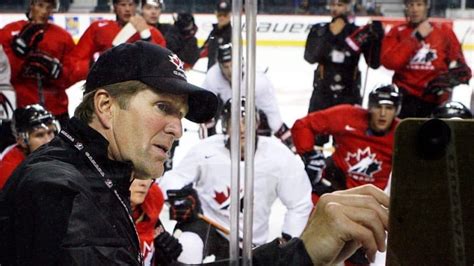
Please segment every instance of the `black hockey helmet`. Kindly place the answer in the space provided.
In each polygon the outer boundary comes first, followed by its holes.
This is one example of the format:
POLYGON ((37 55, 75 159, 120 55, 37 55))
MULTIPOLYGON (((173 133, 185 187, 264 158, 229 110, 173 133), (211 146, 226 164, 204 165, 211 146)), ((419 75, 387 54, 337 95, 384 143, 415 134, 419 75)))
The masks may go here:
MULTIPOLYGON (((221 121, 222 131, 225 135, 227 132, 227 127, 231 118, 231 114, 232 110, 231 111, 232 98, 228 99, 230 100, 227 100, 223 107, 221 114, 221 121)), ((242 96, 240 100, 240 112, 241 116, 239 117, 243 118, 246 116, 245 107, 246 101, 246 97, 242 96)), ((259 122, 259 118, 258 109, 256 109, 256 113, 257 125, 259 122)))
POLYGON ((446 103, 441 106, 439 106, 433 111, 432 116, 432 117, 437 118, 451 118, 472 119, 473 117, 472 112, 465 105, 460 102, 455 101, 451 101, 446 103))
POLYGON ((218 47, 218 51, 217 58, 219 63, 223 63, 228 62, 232 60, 232 44, 230 43, 226 43, 228 44, 223 44, 218 47))
POLYGON ((48 125, 54 124, 56 126, 56 130, 59 131, 59 124, 53 115, 48 111, 44 109, 45 108, 38 104, 32 104, 34 105, 29 105, 23 108, 17 108, 14 112, 11 127, 12 125, 12 131, 16 137, 21 136, 23 134, 27 134, 22 137, 27 137, 28 132, 33 129, 40 127, 45 127, 48 125))
POLYGON ((184 35, 188 36, 192 36, 196 33, 197 29, 193 15, 190 13, 184 12, 182 13, 178 13, 175 19, 174 25, 175 25, 180 32, 184 35))
MULTIPOLYGON (((124 0, 112 0, 112 4, 114 4, 114 5, 119 3, 120 2, 124 0)), ((138 6, 140 1, 141 0, 134 0, 133 2, 138 6)))
POLYGON ((397 107, 397 114, 401 106, 401 95, 397 86, 393 84, 388 84, 390 85, 384 85, 376 87, 375 89, 370 92, 368 104, 370 108, 371 107, 377 105, 385 104, 392 105, 396 107, 397 107))
POLYGON ((216 11, 218 13, 230 13, 232 9, 231 5, 229 1, 221 0, 217 2, 216 11))

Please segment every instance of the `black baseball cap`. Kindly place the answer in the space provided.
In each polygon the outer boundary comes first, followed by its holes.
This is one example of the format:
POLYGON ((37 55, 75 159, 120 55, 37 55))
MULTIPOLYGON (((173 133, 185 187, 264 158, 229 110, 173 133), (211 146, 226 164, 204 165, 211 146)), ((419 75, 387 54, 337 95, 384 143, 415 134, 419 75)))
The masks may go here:
POLYGON ((188 102, 189 110, 186 116, 188 120, 198 123, 206 122, 215 116, 218 102, 217 97, 214 93, 189 83, 187 81, 183 67, 183 62, 173 53, 167 49, 151 43, 143 41, 138 41, 133 43, 124 43, 108 50, 102 54, 94 64, 89 72, 86 81, 84 94, 91 92, 103 86, 131 80, 135 80, 140 81, 154 89, 158 92, 162 92, 174 94, 184 94, 188 95, 188 102))
POLYGON ((219 13, 230 13, 231 11, 231 4, 227 1, 222 1, 222 0, 217 3, 216 12, 219 13))

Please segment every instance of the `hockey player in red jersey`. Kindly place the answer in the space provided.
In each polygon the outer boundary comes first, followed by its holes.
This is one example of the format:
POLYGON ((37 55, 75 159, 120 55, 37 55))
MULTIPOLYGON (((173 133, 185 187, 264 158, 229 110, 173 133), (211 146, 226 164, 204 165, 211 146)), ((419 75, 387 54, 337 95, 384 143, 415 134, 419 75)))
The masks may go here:
POLYGON ((28 20, 22 20, 10 23, 0 30, 0 43, 3 47, 10 63, 11 69, 11 85, 15 88, 17 103, 17 107, 24 107, 28 105, 40 103, 53 113, 62 124, 69 118, 68 111, 68 99, 65 91, 71 84, 69 77, 69 69, 62 64, 66 54, 73 50, 74 44, 72 37, 66 30, 48 21, 57 6, 57 0, 30 0, 27 12, 28 20))
MULTIPOLYGON (((336 190, 351 188, 368 184, 372 184, 382 189, 386 187, 391 172, 394 135, 395 129, 399 122, 396 116, 400 108, 401 97, 397 87, 393 85, 386 85, 374 89, 369 95, 369 109, 366 110, 356 105, 341 104, 324 110, 313 112, 295 122, 292 129, 292 135, 296 149, 305 163, 305 168, 313 187, 313 202, 316 203, 321 195, 336 190), (332 135, 336 144, 334 152, 331 157, 325 159, 321 151, 314 151, 315 140, 314 135, 327 134, 332 135)), ((347 261, 345 265, 369 265, 363 251, 359 250, 347 261)))
POLYGON ((12 122, 12 129, 17 141, 17 143, 8 147, 0 156, 0 189, 2 188, 11 174, 16 168, 25 158, 29 154, 34 151, 42 145, 52 140, 55 135, 59 130, 59 124, 53 115, 41 106, 36 104, 34 105, 30 105, 23 108, 19 108, 14 111, 12 122))
POLYGON ((75 66, 73 79, 76 81, 85 79, 89 69, 92 60, 106 50, 121 43, 126 42, 130 43, 140 40, 150 41, 166 48, 166 42, 162 34, 155 28, 147 24, 143 17, 136 15, 136 10, 139 0, 113 0, 113 8, 116 15, 116 20, 100 20, 92 23, 81 37, 77 45, 69 58, 69 63, 75 66), (126 34, 127 30, 130 34, 126 34))
POLYGON ((399 120, 395 117, 400 107, 401 98, 397 88, 393 84, 375 88, 369 95, 369 109, 365 110, 359 106, 345 105, 340 105, 320 111, 310 113, 305 117, 297 120, 292 129, 292 133, 297 152, 302 156, 315 193, 322 194, 319 189, 325 189, 326 179, 332 184, 330 190, 351 188, 365 184, 372 184, 382 189, 385 188, 391 168, 394 132, 399 120), (323 154, 314 150, 314 137, 318 134, 333 134, 336 143, 334 153, 326 161, 325 168, 323 154))
POLYGON ((387 34, 382 43, 381 62, 386 68, 394 70, 393 83, 399 87, 403 96, 403 103, 399 117, 428 117, 436 107, 447 101, 451 94, 453 87, 463 83, 468 83, 471 77, 471 70, 466 64, 460 44, 452 30, 446 25, 428 20, 429 7, 429 0, 404 0, 407 23, 395 27, 387 34))

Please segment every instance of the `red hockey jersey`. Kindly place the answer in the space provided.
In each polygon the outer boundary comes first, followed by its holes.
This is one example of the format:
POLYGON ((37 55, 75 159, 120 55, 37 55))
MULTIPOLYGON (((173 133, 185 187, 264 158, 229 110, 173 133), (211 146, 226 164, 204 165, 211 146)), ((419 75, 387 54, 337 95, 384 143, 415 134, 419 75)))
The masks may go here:
POLYGON ((324 134, 329 134, 333 136, 335 144, 335 152, 331 155, 335 165, 345 173, 347 187, 350 188, 366 184, 372 184, 382 189, 386 187, 392 164, 392 158, 394 135, 394 131, 400 120, 395 119, 391 126, 390 130, 383 136, 376 136, 368 133, 369 118, 368 111, 359 106, 343 104, 339 105, 323 110, 311 113, 307 116, 296 121, 292 129, 292 135, 295 146, 299 154, 312 151, 315 144, 314 140, 315 135, 324 134))
POLYGON ((0 190, 2 189, 9 177, 16 168, 25 158, 25 156, 21 149, 17 146, 19 145, 17 145, 11 146, 11 150, 7 148, 4 152, 4 155, 2 159, 1 157, 0 164, 0 190))
MULTIPOLYGON (((122 27, 117 21, 109 20, 100 20, 92 23, 91 24, 81 37, 75 48, 70 55, 68 62, 74 68, 72 80, 73 79, 77 81, 85 79, 89 70, 91 63, 91 59, 93 59, 108 49, 112 47, 112 43, 117 34, 121 31, 122 27)), ((149 27, 151 34, 151 42, 155 43, 166 48, 166 42, 162 34, 154 27, 149 27)), ((127 40, 128 43, 132 43, 141 39, 141 38, 138 32, 127 40)))
MULTIPOLYGON (((54 24, 48 23, 45 29, 43 38, 38 44, 37 49, 58 59, 63 65, 62 72, 57 80, 49 79, 43 79, 43 90, 45 101, 45 108, 50 111, 55 115, 59 115, 68 112, 68 99, 65 91, 71 84, 69 77, 70 69, 64 65, 64 61, 66 54, 73 50, 74 44, 72 37, 67 31, 54 24)), ((0 30, 0 43, 3 47, 8 57, 11 67, 11 83, 15 90, 17 101, 17 107, 23 107, 27 105, 39 103, 38 85, 36 79, 32 78, 25 78, 23 75, 24 58, 18 57, 11 48, 11 43, 14 36, 18 34, 25 25, 30 22, 23 20, 8 24, 4 28, 0 30)))
POLYGON ((465 60, 461 48, 461 46, 453 31, 445 24, 432 22, 433 31, 421 42, 413 35, 414 28, 406 23, 395 27, 386 35, 382 42, 381 59, 381 63, 387 68, 395 71, 393 78, 393 83, 400 87, 405 89, 411 94, 425 101, 435 103, 442 103, 448 99, 450 93, 446 93, 440 97, 432 95, 423 95, 428 83, 441 74, 448 71, 450 61, 457 60, 465 64, 465 60))

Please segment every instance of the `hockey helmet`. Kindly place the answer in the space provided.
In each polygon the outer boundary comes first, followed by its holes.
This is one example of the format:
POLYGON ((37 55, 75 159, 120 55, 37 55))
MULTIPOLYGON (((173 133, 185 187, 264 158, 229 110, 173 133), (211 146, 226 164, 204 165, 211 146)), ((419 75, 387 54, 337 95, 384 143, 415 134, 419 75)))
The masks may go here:
POLYGON ((232 60, 232 44, 230 43, 226 43, 228 44, 223 44, 218 47, 218 51, 217 58, 219 63, 223 63, 228 62, 232 60))
MULTIPOLYGON (((223 107, 221 114, 221 119, 222 131, 225 135, 227 133, 227 129, 231 116, 232 109, 231 108, 232 102, 232 98, 228 99, 230 100, 227 100, 223 107)), ((246 99, 243 95, 240 100, 240 117, 243 118, 246 116, 245 108, 246 100, 246 99)), ((256 109, 256 122, 258 125, 259 121, 259 115, 257 107, 256 109)))
POLYGON ((219 13, 230 13, 232 9, 231 4, 227 1, 219 1, 217 4, 216 8, 216 12, 219 13))
POLYGON ((369 103, 368 101, 369 107, 371 107, 377 105, 385 104, 392 105, 400 109, 401 105, 401 95, 397 86, 393 84, 388 84, 390 85, 384 85, 376 87, 375 89, 370 92, 369 97, 369 103))
POLYGON ((174 24, 183 35, 190 36, 194 36, 197 30, 197 26, 195 25, 195 21, 193 15, 190 13, 178 13, 176 18, 174 24))
POLYGON ((450 101, 452 102, 448 102, 443 105, 436 108, 435 109, 432 114, 432 117, 437 118, 451 118, 472 119, 473 117, 472 112, 465 105, 460 102, 454 101, 450 101))
POLYGON ((149 5, 154 6, 159 8, 164 9, 164 7, 163 0, 142 0, 141 3, 142 7, 146 5, 149 5))
MULTIPOLYGON (((112 4, 114 4, 114 5, 119 3, 124 0, 112 0, 112 4)), ((138 6, 140 1, 138 0, 133 0, 134 3, 138 6)))
POLYGON ((53 115, 48 111, 44 109, 45 108, 38 104, 32 104, 34 105, 29 105, 23 108, 17 108, 14 112, 11 126, 13 134, 17 137, 21 136, 27 139, 28 133, 29 131, 39 127, 46 127, 49 125, 54 124, 56 128, 56 131, 59 131, 59 124, 53 115))

